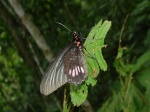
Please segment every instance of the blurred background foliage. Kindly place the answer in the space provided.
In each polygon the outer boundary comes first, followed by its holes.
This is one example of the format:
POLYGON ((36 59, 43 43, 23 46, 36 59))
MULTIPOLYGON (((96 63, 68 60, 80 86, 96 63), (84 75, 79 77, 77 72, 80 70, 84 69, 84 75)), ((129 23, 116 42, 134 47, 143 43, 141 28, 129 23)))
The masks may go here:
MULTIPOLYGON (((50 0, 18 0, 29 17, 39 29, 55 56, 61 48, 70 42, 72 35, 66 29, 55 23, 57 21, 62 23, 71 29, 80 31, 83 35, 87 36, 88 32, 85 33, 85 29, 94 26, 100 19, 112 21, 112 26, 106 37, 105 44, 107 44, 107 48, 103 49, 104 56, 108 65, 108 70, 105 72, 101 72, 97 79, 98 80, 96 86, 90 88, 87 100, 89 101, 92 110, 86 110, 84 106, 74 107, 71 111, 82 111, 113 112, 150 112, 150 39, 150 0, 138 0, 134 1, 128 0, 99 0, 93 1, 81 0, 75 0, 71 1, 67 0, 58 1, 50 0), (129 14, 122 36, 121 46, 119 46, 119 37, 125 18, 129 14), (122 56, 118 56, 121 52, 122 56)), ((0 65, 0 111, 3 112, 30 112, 57 112, 62 111, 63 100, 62 96, 63 92, 63 87, 62 87, 50 95, 46 97, 40 94, 39 87, 42 74, 41 74, 38 66, 34 66, 35 61, 33 56, 36 56, 41 68, 45 70, 49 62, 45 58, 41 51, 30 34, 24 26, 7 0, 1 0, 0 3, 0 65), (14 30, 20 40, 21 39, 24 44, 23 48, 26 48, 28 58, 25 58, 24 54, 21 53, 22 49, 18 45, 14 36, 14 30), (5 14, 13 23, 13 24, 4 18, 5 14)), ((69 101, 67 105, 72 105, 69 101)))

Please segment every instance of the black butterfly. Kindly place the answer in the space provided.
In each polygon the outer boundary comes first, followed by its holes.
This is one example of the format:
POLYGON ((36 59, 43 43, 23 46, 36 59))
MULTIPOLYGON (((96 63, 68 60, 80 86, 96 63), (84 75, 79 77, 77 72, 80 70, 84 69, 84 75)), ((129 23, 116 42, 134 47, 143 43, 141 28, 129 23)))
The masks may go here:
POLYGON ((68 82, 72 83, 76 85, 81 84, 86 78, 88 74, 86 63, 86 60, 84 59, 83 50, 83 40, 82 42, 80 36, 75 30, 73 33, 73 41, 70 43, 64 48, 62 50, 57 56, 51 63, 47 69, 47 70, 44 75, 41 82, 40 86, 40 90, 41 94, 48 95, 53 92, 61 86, 68 82))

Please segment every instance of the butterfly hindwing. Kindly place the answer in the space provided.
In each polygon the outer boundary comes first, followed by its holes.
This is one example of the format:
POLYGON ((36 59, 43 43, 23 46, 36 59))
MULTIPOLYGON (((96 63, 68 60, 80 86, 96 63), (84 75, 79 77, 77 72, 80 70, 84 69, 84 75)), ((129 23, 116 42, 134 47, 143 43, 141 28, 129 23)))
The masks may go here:
POLYGON ((64 63, 65 71, 64 71, 67 76, 68 79, 70 83, 72 83, 76 85, 82 83, 84 81, 88 74, 86 63, 82 50, 80 50, 77 46, 73 45, 70 51, 66 53, 65 57, 64 58, 64 63))

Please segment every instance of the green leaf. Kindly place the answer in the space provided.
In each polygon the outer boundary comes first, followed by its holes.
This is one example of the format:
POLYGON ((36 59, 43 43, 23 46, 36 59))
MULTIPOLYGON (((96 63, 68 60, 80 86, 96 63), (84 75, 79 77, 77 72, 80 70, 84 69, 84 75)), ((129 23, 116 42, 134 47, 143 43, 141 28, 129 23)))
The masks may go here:
POLYGON ((114 62, 114 67, 115 67, 117 72, 122 76, 126 76, 127 72, 126 74, 128 68, 127 67, 124 62, 124 61, 122 57, 124 49, 127 49, 124 47, 120 47, 119 45, 118 52, 117 56, 114 62))
POLYGON ((126 76, 127 72, 126 74, 126 66, 122 58, 118 58, 120 59, 116 59, 114 62, 114 67, 115 67, 117 72, 122 76, 126 76))
POLYGON ((87 81, 86 79, 86 84, 89 85, 91 84, 92 86, 96 85, 97 81, 93 78, 90 76, 89 75, 87 81))
POLYGON ((84 44, 85 48, 86 48, 85 55, 84 55, 86 59, 88 67, 89 77, 90 75, 92 79, 93 78, 97 77, 98 74, 100 70, 99 71, 99 66, 101 70, 106 71, 107 69, 107 64, 103 57, 103 55, 101 49, 107 45, 104 45, 104 40, 107 33, 110 28, 111 24, 111 22, 109 21, 104 21, 103 24, 101 19, 97 24, 97 25, 94 26, 90 32, 84 44))
POLYGON ((88 89, 86 84, 82 84, 84 85, 74 86, 72 86, 71 84, 70 89, 71 100, 74 105, 75 106, 79 106, 84 102, 87 97, 88 93, 88 90, 86 89, 88 89))
POLYGON ((122 58, 123 52, 126 48, 127 47, 119 47, 118 52, 116 59, 122 58))

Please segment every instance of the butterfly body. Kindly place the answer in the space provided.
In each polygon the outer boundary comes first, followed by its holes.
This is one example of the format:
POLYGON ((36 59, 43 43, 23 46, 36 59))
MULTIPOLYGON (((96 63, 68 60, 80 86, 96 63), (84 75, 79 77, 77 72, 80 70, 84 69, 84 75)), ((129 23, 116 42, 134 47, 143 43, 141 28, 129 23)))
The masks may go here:
POLYGON ((86 60, 84 59, 83 50, 83 43, 80 38, 79 34, 77 32, 73 32, 73 39, 71 43, 69 44, 63 49, 62 50, 51 63, 47 69, 47 70, 44 75, 41 82, 40 88, 40 92, 45 95, 47 95, 53 92, 61 86, 68 82, 69 82, 76 85, 81 84, 86 78, 88 74, 86 63, 86 60))

